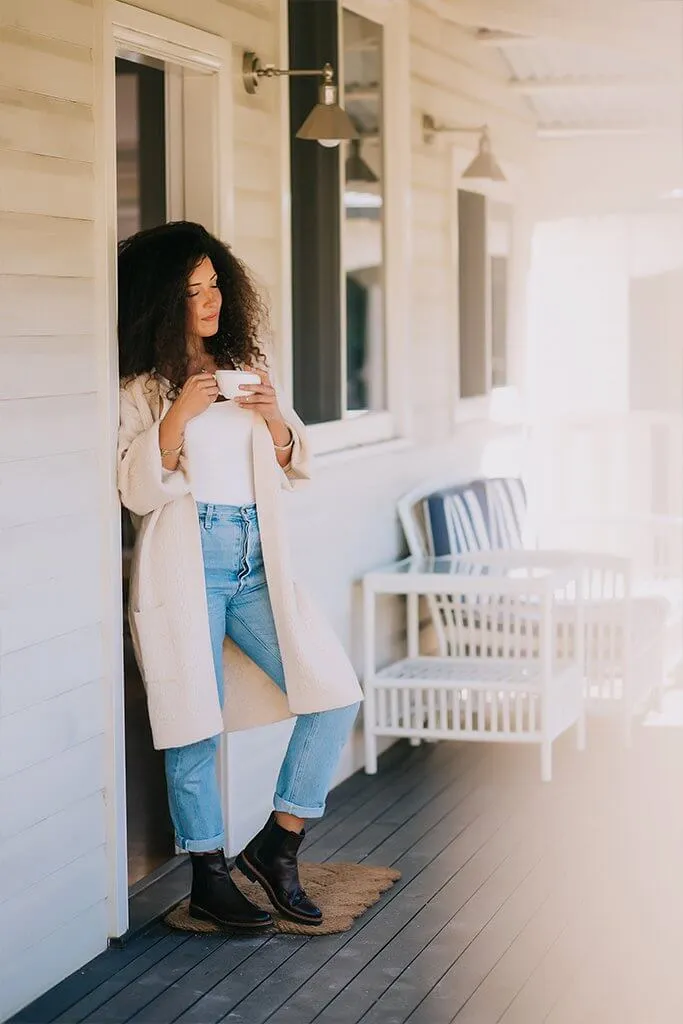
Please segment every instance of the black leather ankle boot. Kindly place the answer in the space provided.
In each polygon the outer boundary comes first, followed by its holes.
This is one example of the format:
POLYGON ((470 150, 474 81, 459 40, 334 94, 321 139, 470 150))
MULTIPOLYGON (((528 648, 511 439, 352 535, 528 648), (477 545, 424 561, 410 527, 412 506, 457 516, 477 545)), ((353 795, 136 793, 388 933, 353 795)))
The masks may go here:
POLYGON ((275 908, 285 917, 300 923, 318 926, 322 921, 322 912, 309 898, 301 885, 298 873, 297 854, 305 834, 303 830, 297 835, 283 828, 276 822, 274 811, 264 827, 236 858, 235 864, 246 877, 262 886, 275 908))
POLYGON ((268 928, 273 922, 270 914, 251 903, 236 886, 230 875, 223 851, 199 854, 191 853, 192 875, 192 883, 189 912, 190 916, 202 920, 209 920, 228 927, 256 929, 268 928))

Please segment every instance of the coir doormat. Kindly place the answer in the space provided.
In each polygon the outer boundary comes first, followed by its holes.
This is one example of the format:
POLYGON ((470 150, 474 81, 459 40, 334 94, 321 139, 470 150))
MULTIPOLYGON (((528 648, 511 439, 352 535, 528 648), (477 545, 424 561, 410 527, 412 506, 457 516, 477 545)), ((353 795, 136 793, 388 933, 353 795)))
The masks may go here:
MULTIPOLYGON (((233 869, 232 877, 244 894, 254 903, 273 914, 275 929, 282 933, 312 935, 331 934, 349 930, 354 920, 375 903, 401 876, 399 871, 389 867, 343 863, 312 863, 300 862, 299 869, 302 884, 311 898, 323 911, 323 922, 319 927, 301 924, 282 918, 273 907, 260 886, 247 880, 237 869, 233 869)), ((221 932, 221 926, 189 917, 189 899, 185 899, 166 916, 165 921, 172 928, 200 933, 221 932)))

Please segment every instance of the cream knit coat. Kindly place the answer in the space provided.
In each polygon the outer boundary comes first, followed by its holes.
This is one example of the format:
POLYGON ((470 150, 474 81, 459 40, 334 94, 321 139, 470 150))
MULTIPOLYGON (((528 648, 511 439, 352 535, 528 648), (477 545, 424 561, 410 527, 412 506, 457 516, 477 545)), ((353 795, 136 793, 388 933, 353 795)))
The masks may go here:
POLYGON ((199 522, 182 459, 176 472, 162 472, 158 423, 171 405, 154 378, 143 374, 125 385, 120 393, 119 486, 122 503, 132 512, 137 534, 130 581, 129 617, 136 656, 144 679, 155 748, 182 746, 220 733, 262 725, 297 715, 347 706, 363 698, 353 669, 337 637, 302 587, 293 581, 280 504, 283 488, 292 489, 310 476, 304 426, 292 410, 283 411, 294 437, 291 462, 284 472, 278 465, 269 431, 263 419, 254 412, 253 446, 254 480, 264 564, 286 682, 287 696, 227 637, 224 644, 225 706, 222 714, 218 699, 210 637, 199 522))

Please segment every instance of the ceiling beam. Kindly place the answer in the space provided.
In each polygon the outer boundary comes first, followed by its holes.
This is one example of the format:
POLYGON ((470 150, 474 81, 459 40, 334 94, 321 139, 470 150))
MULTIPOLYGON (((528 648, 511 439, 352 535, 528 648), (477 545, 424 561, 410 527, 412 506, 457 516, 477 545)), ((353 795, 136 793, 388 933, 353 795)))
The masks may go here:
POLYGON ((549 93, 590 91, 595 90, 636 90, 665 92, 679 90, 683 87, 683 79, 671 77, 620 76, 616 77, 600 76, 566 76, 555 78, 521 79, 511 79, 508 84, 512 91, 526 95, 537 95, 549 93))
MULTIPOLYGON (((658 66, 677 68, 681 65, 680 43, 683 20, 683 4, 654 0, 643 3, 632 0, 604 0, 590 7, 586 4, 574 4, 562 0, 482 0, 422 0, 422 4, 444 20, 475 29, 485 28, 514 36, 536 37, 583 45, 600 46, 654 60, 658 66)), ((518 45, 515 41, 509 40, 504 45, 518 45)))
POLYGON ((583 138, 641 136, 650 134, 654 129, 644 125, 620 126, 611 124, 601 125, 592 124, 567 126, 557 125, 545 125, 540 123, 536 133, 539 139, 551 140, 583 138))

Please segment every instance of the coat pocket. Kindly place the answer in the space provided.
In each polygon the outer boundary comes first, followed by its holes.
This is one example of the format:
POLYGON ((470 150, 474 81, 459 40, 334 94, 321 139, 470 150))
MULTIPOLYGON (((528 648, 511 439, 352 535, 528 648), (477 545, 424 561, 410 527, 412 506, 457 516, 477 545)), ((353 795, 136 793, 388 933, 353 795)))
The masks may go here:
POLYGON ((172 680, 176 675, 177 667, 166 609, 164 604, 141 611, 134 611, 131 616, 132 636, 139 666, 145 683, 149 685, 172 680))

